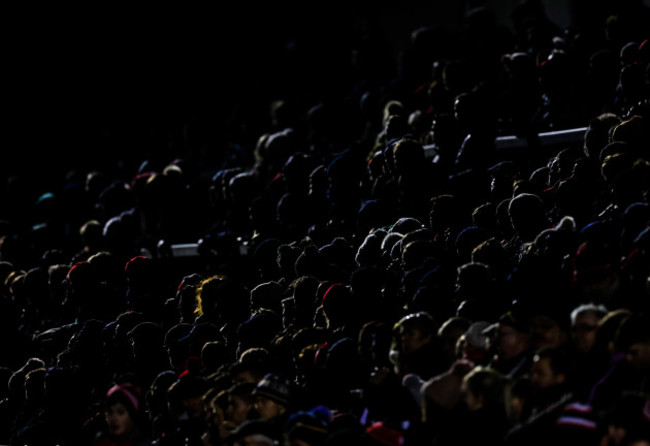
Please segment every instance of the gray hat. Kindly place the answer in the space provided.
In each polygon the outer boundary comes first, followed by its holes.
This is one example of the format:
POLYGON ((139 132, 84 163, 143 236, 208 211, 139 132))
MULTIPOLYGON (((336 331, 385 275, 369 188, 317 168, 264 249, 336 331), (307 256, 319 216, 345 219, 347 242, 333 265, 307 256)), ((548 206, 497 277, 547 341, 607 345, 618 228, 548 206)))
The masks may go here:
POLYGON ((486 329, 492 325, 487 321, 476 321, 470 325, 465 334, 465 338, 468 344, 475 348, 482 350, 487 350, 488 346, 487 341, 486 329))
POLYGON ((276 374, 270 373, 265 375, 263 379, 258 383, 256 388, 253 391, 253 396, 260 396, 266 398, 284 406, 291 406, 291 400, 290 383, 276 374))

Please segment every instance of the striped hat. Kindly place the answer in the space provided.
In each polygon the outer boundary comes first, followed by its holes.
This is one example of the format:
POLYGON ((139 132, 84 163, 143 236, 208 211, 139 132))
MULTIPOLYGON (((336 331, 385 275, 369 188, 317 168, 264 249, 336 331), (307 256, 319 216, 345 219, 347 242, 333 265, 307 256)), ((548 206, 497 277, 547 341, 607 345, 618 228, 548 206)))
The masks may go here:
POLYGON ((291 406, 291 397, 290 384, 284 379, 276 374, 270 373, 265 375, 263 379, 259 382, 253 392, 253 395, 263 397, 285 406, 291 406))
POLYGON ((566 405, 560 413, 556 421, 555 428, 555 438, 560 438, 567 444, 597 444, 602 435, 602 431, 601 427, 597 421, 597 415, 590 405, 577 402, 573 402, 566 405))
POLYGON ((139 387, 129 382, 116 384, 109 389, 106 396, 108 405, 112 401, 116 400, 122 402, 130 413, 132 415, 138 412, 140 408, 141 391, 139 387))

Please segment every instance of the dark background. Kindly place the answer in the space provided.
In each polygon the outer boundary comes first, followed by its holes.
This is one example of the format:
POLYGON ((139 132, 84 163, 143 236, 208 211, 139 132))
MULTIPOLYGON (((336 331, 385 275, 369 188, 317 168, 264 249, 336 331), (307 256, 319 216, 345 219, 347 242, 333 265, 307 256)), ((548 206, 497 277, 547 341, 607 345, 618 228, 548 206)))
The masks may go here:
MULTIPOLYGON (((287 9, 240 2, 220 11, 219 6, 194 10, 187 7, 118 9, 105 7, 8 11, 4 18, 7 24, 5 40, 3 106, 6 112, 3 127, 5 168, 19 169, 34 163, 46 164, 66 158, 71 162, 80 157, 92 162, 91 153, 100 148, 93 146, 104 140, 108 130, 129 132, 128 128, 169 127, 203 115, 215 120, 227 120, 236 104, 266 99, 249 97, 262 91, 270 97, 283 76, 279 63, 286 55, 288 42, 299 39, 305 48, 328 40, 327 33, 340 42, 348 39, 358 15, 354 10, 349 16, 329 7, 304 9, 291 16, 287 9)), ((335 52, 336 42, 329 42, 325 47, 335 52)))
MULTIPOLYGON (((321 95, 335 90, 342 77, 338 70, 348 63, 349 49, 369 27, 382 43, 386 63, 394 65, 412 30, 418 26, 434 25, 452 34, 460 30, 469 1, 405 1, 391 6, 383 3, 363 6, 354 2, 306 2, 301 6, 283 6, 243 2, 219 3, 197 7, 174 5, 166 7, 117 7, 109 4, 80 7, 46 7, 10 6, 3 11, 3 77, 2 174, 9 175, 16 171, 38 171, 42 175, 55 166, 101 166, 107 152, 114 152, 113 160, 123 155, 141 159, 147 156, 147 146, 169 144, 168 132, 181 132, 179 125, 194 119, 209 119, 226 140, 241 137, 229 127, 247 107, 248 113, 265 114, 269 100, 280 97, 290 89, 310 89, 321 95), (109 143, 109 135, 120 140, 121 144, 109 143)), ((566 25, 575 6, 586 2, 559 0, 548 0, 543 2, 550 17, 561 25, 566 25)), ((517 1, 480 1, 494 9, 500 22, 509 26, 509 14, 517 1)))

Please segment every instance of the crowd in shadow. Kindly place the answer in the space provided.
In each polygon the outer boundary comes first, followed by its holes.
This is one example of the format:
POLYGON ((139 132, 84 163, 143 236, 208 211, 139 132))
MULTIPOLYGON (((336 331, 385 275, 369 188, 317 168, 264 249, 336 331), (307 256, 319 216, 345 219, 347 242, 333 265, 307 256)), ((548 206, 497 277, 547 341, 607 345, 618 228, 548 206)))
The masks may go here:
POLYGON ((216 113, 179 114, 164 125, 146 120, 110 125, 69 163, 56 155, 46 168, 3 169, 0 210, 0 443, 27 445, 293 445, 536 445, 650 445, 650 79, 649 10, 639 1, 574 3, 572 26, 561 28, 549 20, 540 1, 518 2, 510 27, 500 25, 489 7, 467 8, 460 31, 427 25, 413 29, 395 62, 372 14, 359 21, 354 34, 331 40, 291 40, 271 54, 243 90, 230 91, 216 113), (538 133, 585 127, 581 140, 544 145, 538 133), (494 142, 505 134, 526 139, 527 147, 506 152, 494 142))

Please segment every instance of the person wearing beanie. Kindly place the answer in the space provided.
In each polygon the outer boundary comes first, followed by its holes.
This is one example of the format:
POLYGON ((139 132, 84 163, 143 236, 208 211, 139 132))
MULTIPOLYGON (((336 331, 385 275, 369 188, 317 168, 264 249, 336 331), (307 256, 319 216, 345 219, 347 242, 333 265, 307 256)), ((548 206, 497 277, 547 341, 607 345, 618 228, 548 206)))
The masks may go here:
POLYGON ((255 407, 262 419, 267 420, 273 419, 286 413, 291 405, 291 399, 289 383, 277 374, 269 373, 259 382, 253 392, 255 399, 255 407))
POLYGON ((437 323, 429 313, 424 311, 409 313, 400 319, 395 325, 393 331, 394 335, 390 353, 390 359, 394 367, 394 371, 400 379, 409 374, 415 374, 423 380, 427 380, 445 370, 443 347, 436 335, 438 328, 437 323))
POLYGON ((444 423, 436 434, 436 444, 445 445, 474 445, 478 444, 493 445, 499 444, 511 427, 507 415, 506 399, 508 395, 507 391, 510 380, 500 372, 485 366, 476 366, 462 377, 461 392, 463 403, 450 412, 444 423))
POLYGON ((106 395, 104 414, 106 425, 98 434, 92 446, 115 446, 119 445, 140 446, 147 446, 153 444, 147 435, 146 418, 144 414, 140 388, 128 382, 113 385, 108 391, 106 395))
POLYGON ((292 398, 290 384, 284 377, 274 373, 268 373, 264 377, 257 385, 252 394, 255 399, 255 403, 254 407, 259 415, 259 419, 266 423, 273 439, 280 442, 284 428, 292 412, 292 398))
POLYGON ((485 334, 491 334, 490 347, 494 355, 488 363, 489 367, 513 379, 519 378, 530 370, 534 351, 530 339, 530 325, 527 314, 522 310, 513 308, 500 316, 497 322, 483 330, 485 334))
POLYGON ((183 441, 187 438, 191 441, 200 441, 201 435, 208 429, 207 411, 204 396, 210 387, 210 382, 204 377, 200 368, 200 359, 196 357, 190 357, 187 362, 186 369, 178 375, 178 379, 167 389, 169 407, 173 416, 169 430, 166 435, 170 441, 183 441))

